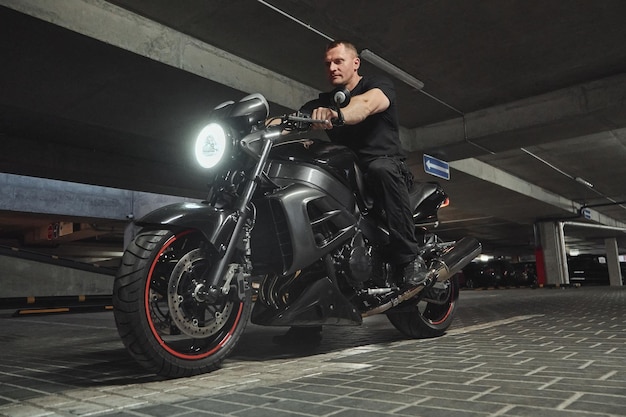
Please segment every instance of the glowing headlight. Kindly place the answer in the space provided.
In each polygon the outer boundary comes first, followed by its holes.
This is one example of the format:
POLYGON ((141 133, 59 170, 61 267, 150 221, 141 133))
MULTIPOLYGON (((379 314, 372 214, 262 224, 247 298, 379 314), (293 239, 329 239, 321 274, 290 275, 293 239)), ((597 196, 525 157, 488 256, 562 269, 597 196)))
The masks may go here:
POLYGON ((198 162, 203 168, 212 168, 220 162, 224 156, 227 148, 227 142, 226 133, 220 125, 215 123, 211 123, 203 128, 196 139, 195 150, 195 155, 198 162))

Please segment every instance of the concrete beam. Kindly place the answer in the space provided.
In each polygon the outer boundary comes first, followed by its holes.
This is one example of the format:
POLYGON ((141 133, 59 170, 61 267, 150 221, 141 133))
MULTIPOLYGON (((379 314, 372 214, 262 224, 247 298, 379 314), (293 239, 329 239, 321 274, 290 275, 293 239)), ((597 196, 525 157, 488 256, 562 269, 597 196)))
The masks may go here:
MULTIPOLYGON (((292 109, 297 109, 304 103, 317 96, 319 91, 282 75, 252 63, 225 51, 102 0, 71 0, 48 2, 43 2, 36 0, 24 0, 17 2, 10 0, 0 0, 0 4, 20 12, 129 51, 244 92, 260 92, 270 101, 292 109)), ((401 127, 400 136, 403 146, 409 150, 414 137, 413 130, 401 127)))
POLYGON ((170 203, 185 201, 197 201, 178 197, 83 184, 0 173, 0 195, 5 196, 0 201, 0 210, 83 218, 92 218, 127 221, 131 218, 138 218, 157 208, 170 203))
POLYGON ((490 151, 496 152, 569 138, 582 136, 603 131, 617 130, 626 127, 626 73, 517 101, 477 111, 458 118, 416 129, 411 132, 413 139, 407 142, 412 146, 411 151, 424 150, 434 154, 446 148, 446 159, 452 160, 485 154, 490 151))
MULTIPOLYGON (((506 172, 473 158, 470 158, 461 160, 450 162, 450 166, 453 168, 502 187, 554 206, 566 211, 577 214, 582 205, 545 189, 535 184, 525 181, 506 172)), ((601 224, 613 227, 625 228, 626 224, 603 214, 595 210, 588 208, 591 220, 601 224)))
POLYGON ((102 0, 67 0, 59 1, 21 0, 0 0, 0 4, 15 10, 137 54, 245 92, 258 92, 263 94, 268 100, 289 108, 298 109, 303 103, 318 95, 319 91, 222 50, 158 23, 102 0))
MULTIPOLYGON (((508 150, 515 143, 527 146, 626 126, 626 73, 615 76, 467 114, 463 117, 412 130, 401 128, 401 142, 408 151, 424 151, 436 155, 444 153, 448 161, 508 150)), ((317 90, 282 75, 266 69, 213 46, 102 0, 71 0, 43 2, 38 0, 0 0, 0 4, 29 15, 163 63, 242 91, 262 93, 272 102, 294 109, 318 94, 317 90)))

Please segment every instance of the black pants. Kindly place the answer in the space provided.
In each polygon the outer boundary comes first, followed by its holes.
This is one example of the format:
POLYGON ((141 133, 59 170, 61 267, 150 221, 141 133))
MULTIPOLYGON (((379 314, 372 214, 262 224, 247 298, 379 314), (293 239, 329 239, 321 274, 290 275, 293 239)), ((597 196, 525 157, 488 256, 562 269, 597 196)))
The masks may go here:
POLYGON ((368 190, 374 197, 376 207, 385 210, 390 236, 390 244, 388 250, 389 261, 394 264, 402 264, 412 261, 415 257, 418 249, 408 191, 412 185, 413 177, 405 162, 399 158, 389 157, 381 157, 370 161, 365 170, 365 174, 368 190))

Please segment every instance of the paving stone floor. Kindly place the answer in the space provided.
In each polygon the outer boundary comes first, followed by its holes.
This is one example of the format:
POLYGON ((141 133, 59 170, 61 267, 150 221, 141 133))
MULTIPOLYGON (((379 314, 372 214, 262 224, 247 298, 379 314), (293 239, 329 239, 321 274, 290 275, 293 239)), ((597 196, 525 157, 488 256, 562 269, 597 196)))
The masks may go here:
POLYGON ((249 326, 238 348, 217 372, 169 381, 146 373, 126 354, 115 328, 112 312, 11 317, 12 311, 0 310, 0 415, 13 417, 100 416, 114 417, 181 416, 281 417, 286 416, 378 417, 386 416, 441 417, 471 416, 492 417, 552 416, 557 417, 626 416, 626 288, 585 287, 561 289, 514 289, 483 291, 462 291, 456 319, 446 335, 437 339, 405 340, 383 316, 368 318, 362 327, 325 327, 322 346, 297 350, 275 347, 270 339, 285 329, 249 326))

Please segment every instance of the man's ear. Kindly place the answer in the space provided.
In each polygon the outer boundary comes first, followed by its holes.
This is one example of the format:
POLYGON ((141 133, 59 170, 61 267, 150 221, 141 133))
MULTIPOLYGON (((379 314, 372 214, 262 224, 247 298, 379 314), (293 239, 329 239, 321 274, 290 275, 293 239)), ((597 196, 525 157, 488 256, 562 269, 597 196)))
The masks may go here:
POLYGON ((355 71, 359 69, 360 67, 360 59, 361 58, 358 57, 354 58, 354 69, 355 71))

